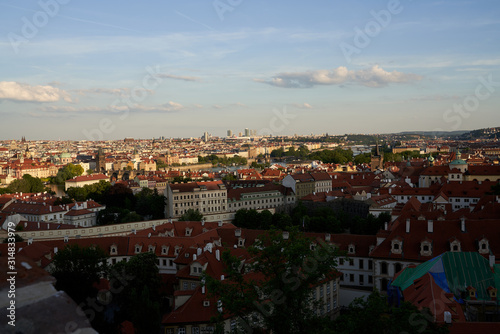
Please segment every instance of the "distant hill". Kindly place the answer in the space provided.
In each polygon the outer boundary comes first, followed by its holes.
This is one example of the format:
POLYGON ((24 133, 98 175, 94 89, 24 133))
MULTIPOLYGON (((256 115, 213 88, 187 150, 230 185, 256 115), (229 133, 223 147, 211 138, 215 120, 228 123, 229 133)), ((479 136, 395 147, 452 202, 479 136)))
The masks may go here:
POLYGON ((465 134, 471 132, 467 130, 460 130, 458 131, 407 131, 398 133, 398 134, 405 135, 417 135, 429 137, 454 137, 461 136, 465 134))
POLYGON ((494 137, 500 138, 500 127, 494 127, 492 128, 488 128, 480 129, 469 131, 458 136, 458 139, 491 139, 496 138, 494 137))

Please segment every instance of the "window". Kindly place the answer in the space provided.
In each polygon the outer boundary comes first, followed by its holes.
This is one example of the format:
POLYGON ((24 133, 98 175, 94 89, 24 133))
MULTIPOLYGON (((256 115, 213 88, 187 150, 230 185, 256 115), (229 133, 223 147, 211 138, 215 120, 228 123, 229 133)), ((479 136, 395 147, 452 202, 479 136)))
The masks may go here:
POLYGON ((396 263, 395 266, 395 273, 397 273, 401 271, 402 269, 402 264, 398 263, 396 263))
POLYGON ((359 281, 360 285, 363 285, 364 283, 364 275, 361 275, 360 273, 359 277, 359 281))
POLYGON ((200 332, 200 328, 198 327, 192 327, 191 332, 193 334, 199 334, 200 332))
POLYGON ((371 284, 373 283, 373 277, 374 276, 370 275, 368 277, 368 283, 371 284))
POLYGON ((359 269, 363 269, 364 265, 364 263, 363 259, 359 259, 358 262, 359 269))
POLYGON ((196 283, 191 283, 191 290, 194 290, 196 287, 196 283))
POLYGON ((184 281, 183 284, 183 290, 188 290, 188 282, 184 281))
POLYGON ((352 266, 354 266, 354 262, 353 259, 350 259, 349 261, 349 265, 352 266))
POLYGON ((373 261, 372 260, 368 260, 368 269, 371 269, 369 270, 373 269, 373 261))
POLYGON ((388 272, 388 267, 386 262, 382 262, 381 265, 381 274, 387 274, 388 272))
POLYGON ((186 334, 186 329, 184 328, 178 328, 177 333, 178 334, 186 334))
POLYGON ((166 334, 174 334, 174 329, 170 328, 168 329, 166 329, 166 334))
POLYGON ((342 258, 340 259, 339 260, 339 265, 343 265, 344 263, 344 259, 342 258))
POLYGON ((331 285, 329 284, 327 284, 326 289, 326 294, 329 295, 330 295, 331 291, 331 285))
POLYGON ((354 282, 354 274, 350 274, 349 276, 350 282, 354 282))

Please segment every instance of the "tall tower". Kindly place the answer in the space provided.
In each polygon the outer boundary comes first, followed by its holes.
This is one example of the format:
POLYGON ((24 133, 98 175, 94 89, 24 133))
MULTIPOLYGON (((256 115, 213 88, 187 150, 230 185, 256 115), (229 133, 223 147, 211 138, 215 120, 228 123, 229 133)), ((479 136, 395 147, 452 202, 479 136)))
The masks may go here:
POLYGON ((372 172, 378 170, 378 169, 383 170, 384 166, 383 159, 383 154, 380 153, 378 142, 378 137, 376 140, 376 154, 371 156, 371 161, 370 165, 371 169, 372 172))
POLYGON ((96 172, 101 173, 105 173, 106 171, 106 167, 105 156, 102 147, 99 147, 96 158, 96 172))

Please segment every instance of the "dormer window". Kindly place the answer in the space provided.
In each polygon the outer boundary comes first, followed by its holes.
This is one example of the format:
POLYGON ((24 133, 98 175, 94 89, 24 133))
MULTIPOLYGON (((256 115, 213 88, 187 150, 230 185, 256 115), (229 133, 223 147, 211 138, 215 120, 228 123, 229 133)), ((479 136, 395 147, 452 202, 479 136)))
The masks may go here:
POLYGON ((492 300, 496 300, 497 296, 497 288, 491 287, 493 286, 489 286, 487 289, 489 294, 490 299, 492 300))
POLYGON ((479 241, 479 250, 478 250, 480 254, 485 254, 489 253, 489 241, 485 238, 484 238, 479 241))
POLYGON ((186 227, 185 232, 185 236, 191 236, 192 230, 194 229, 186 227))
POLYGON ((432 244, 430 240, 426 239, 425 240, 421 242, 421 247, 420 254, 423 256, 432 256, 432 244))
POLYGON ((117 253, 117 246, 113 244, 110 249, 110 255, 116 255, 117 253))
POLYGON ((162 249, 161 254, 164 255, 168 254, 168 247, 166 246, 162 246, 162 249))
POLYGON ((395 238, 397 239, 392 240, 391 245, 391 252, 395 254, 400 254, 402 253, 403 243, 402 239, 398 237, 399 238, 395 238))
POLYGON ((135 254, 137 254, 141 252, 142 246, 137 244, 135 246, 135 254))
POLYGON ((149 245, 148 248, 148 252, 150 252, 154 253, 155 251, 155 247, 153 245, 149 245))
POLYGON ((455 240, 450 243, 450 248, 452 252, 460 252, 461 250, 461 245, 459 241, 455 239, 455 240))
POLYGON ((239 238, 238 241, 238 247, 244 247, 245 241, 245 239, 241 238, 239 238))
POLYGON ((348 254, 354 254, 355 252, 355 245, 353 244, 349 244, 348 247, 348 254))

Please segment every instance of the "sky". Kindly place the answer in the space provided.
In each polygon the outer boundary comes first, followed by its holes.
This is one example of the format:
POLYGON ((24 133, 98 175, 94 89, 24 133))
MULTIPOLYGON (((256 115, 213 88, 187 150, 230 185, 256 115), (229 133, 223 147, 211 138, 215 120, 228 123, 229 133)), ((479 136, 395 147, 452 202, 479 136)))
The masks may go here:
POLYGON ((196 1, 104 1, 48 0, 30 1, 0 0, 0 140, 15 139, 107 140, 124 138, 201 137, 205 131, 214 136, 225 136, 229 129, 236 135, 248 128, 267 135, 373 133, 385 133, 405 131, 455 131, 500 126, 500 2, 496 0, 413 1, 409 0, 372 1, 220 0, 196 1))

